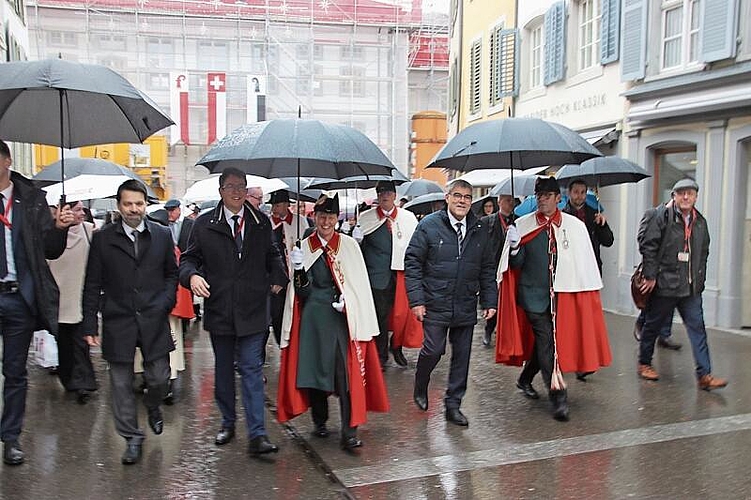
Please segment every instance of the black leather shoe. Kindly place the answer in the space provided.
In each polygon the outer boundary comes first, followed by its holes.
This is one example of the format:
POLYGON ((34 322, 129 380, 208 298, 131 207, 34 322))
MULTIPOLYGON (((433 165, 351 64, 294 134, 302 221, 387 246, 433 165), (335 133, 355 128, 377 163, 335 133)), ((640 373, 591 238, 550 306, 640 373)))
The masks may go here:
POLYGON ((587 372, 576 372, 576 376, 577 380, 584 382, 586 382, 586 377, 595 373, 594 371, 589 371, 587 372))
POLYGON ((76 402, 81 405, 86 405, 88 402, 91 396, 89 392, 85 390, 82 389, 77 391, 76 402))
POLYGON ((18 442, 14 441, 15 442, 8 442, 4 443, 3 458, 3 462, 8 465, 19 465, 23 463, 25 459, 24 452, 22 451, 18 442))
POLYGON ((362 446, 363 442, 355 436, 351 436, 346 438, 343 437, 340 442, 340 445, 343 450, 351 450, 362 446))
POLYGON ((427 391, 420 389, 416 386, 415 386, 413 395, 413 399, 416 405, 420 410, 425 411, 428 409, 428 400, 427 391))
POLYGON ((148 423, 154 434, 159 435, 163 432, 163 427, 164 425, 162 413, 158 407, 157 408, 148 410, 148 423))
POLYGON ((135 464, 140 460, 142 453, 142 448, 141 444, 128 443, 126 446, 126 449, 121 459, 122 464, 127 465, 131 465, 135 464))
POLYGON ((275 445, 271 443, 266 435, 262 435, 254 438, 250 441, 248 449, 249 454, 254 455, 258 455, 278 452, 279 448, 275 445))
POLYGON ((455 424, 461 426, 465 426, 465 427, 469 425, 467 418, 463 414, 458 408, 454 408, 450 409, 446 409, 445 417, 447 421, 455 424))
POLYGON ((558 421, 564 422, 569 420, 569 407, 567 401, 567 395, 565 391, 557 391, 553 394, 552 399, 554 408, 553 409, 553 418, 558 421))
POLYGON ((522 392, 524 396, 530 399, 539 399, 539 395, 530 382, 526 382, 517 381, 516 385, 518 389, 522 392))
POLYGON ((215 445, 223 445, 229 443, 233 438, 235 434, 235 430, 234 427, 222 427, 216 436, 215 441, 215 445))
POLYGON ((315 430, 310 433, 314 436, 320 438, 324 438, 329 437, 330 433, 325 423, 320 423, 322 424, 316 424, 315 426, 315 430))
POLYGON ((488 347, 490 346, 491 340, 491 334, 488 332, 484 332, 483 335, 482 342, 483 346, 488 347))
POLYGON ((401 367, 408 367, 408 361, 404 355, 401 347, 393 347, 389 350, 391 350, 392 355, 396 364, 401 367))
POLYGON ((672 341, 672 339, 668 337, 668 338, 659 337, 657 343, 658 346, 666 349, 678 351, 682 348, 682 344, 672 341))

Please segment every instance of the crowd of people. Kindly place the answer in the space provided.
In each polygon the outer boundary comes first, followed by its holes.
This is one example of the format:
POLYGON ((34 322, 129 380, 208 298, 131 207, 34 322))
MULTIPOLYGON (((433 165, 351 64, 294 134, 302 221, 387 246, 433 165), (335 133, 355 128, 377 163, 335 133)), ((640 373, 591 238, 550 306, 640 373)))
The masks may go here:
MULTIPOLYGON (((569 200, 561 210, 561 190, 555 178, 539 177, 535 183, 536 212, 514 219, 514 198, 500 195, 480 217, 472 212, 473 186, 459 179, 446 186, 445 207, 420 219, 397 204, 396 187, 390 180, 377 183, 375 203, 342 229, 338 196, 322 195, 313 206, 312 218, 293 212, 289 192, 273 192, 269 216, 260 210, 262 190, 247 186, 245 172, 229 167, 219 176, 219 204, 199 216, 182 217, 180 200, 168 200, 162 213, 146 217, 147 191, 139 180, 127 180, 116 191, 119 218, 97 230, 85 221, 82 203, 62 203, 50 212, 43 193, 11 169, 10 149, 0 140, 0 305, 3 346, 4 403, 0 430, 5 464, 20 465, 25 459, 20 443, 27 387, 26 361, 34 329, 44 328, 57 337, 60 356, 59 377, 63 386, 83 405, 98 385, 88 349, 98 345, 107 362, 115 430, 127 441, 122 464, 138 463, 146 433, 138 426, 135 375, 141 373, 148 426, 158 436, 165 427, 160 405, 174 402, 174 382, 185 365, 181 339, 187 322, 200 315, 214 352, 214 397, 221 416, 214 442, 220 447, 234 440, 238 425, 235 373, 239 373, 248 451, 251 457, 279 451, 266 432, 263 366, 270 333, 281 350, 276 418, 283 423, 310 410, 315 438, 328 438, 328 396, 339 397, 341 449, 349 451, 364 445, 357 432, 370 411, 388 412, 390 404, 383 371, 391 362, 408 367, 403 348, 419 348, 414 379, 413 402, 421 412, 428 410, 430 376, 451 344, 451 358, 443 405, 447 423, 469 426, 461 406, 467 387, 473 332, 480 312, 485 322, 482 345, 495 347, 495 362, 522 367, 516 385, 523 397, 540 399, 532 381, 539 371, 556 421, 571 418, 563 372, 575 372, 580 381, 612 362, 600 293, 602 287, 600 247, 613 245, 614 237, 604 214, 585 205, 587 185, 578 179, 568 185, 569 200)), ((712 375, 701 301, 709 246, 707 223, 695 207, 699 186, 689 178, 675 184, 671 200, 646 212, 638 235, 645 279, 642 292, 651 294, 639 324, 638 377, 654 382, 660 377, 651 365, 655 344, 677 308, 685 322, 695 359, 698 388, 709 390, 723 388, 728 382, 712 375)))

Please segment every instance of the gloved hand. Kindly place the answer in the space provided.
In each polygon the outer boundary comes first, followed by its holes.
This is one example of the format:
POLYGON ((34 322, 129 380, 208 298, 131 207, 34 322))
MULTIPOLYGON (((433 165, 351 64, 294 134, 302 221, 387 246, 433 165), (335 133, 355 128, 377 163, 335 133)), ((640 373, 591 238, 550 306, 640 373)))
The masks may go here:
POLYGON ((521 238, 518 230, 515 225, 511 225, 507 227, 506 238, 512 250, 518 248, 521 238))
POLYGON ((364 237, 363 233, 359 225, 358 225, 353 229, 351 237, 352 236, 358 243, 361 243, 364 237))
POLYGON ((345 300, 343 295, 341 295, 338 302, 334 302, 333 301, 332 306, 337 312, 342 313, 345 307, 345 300))
POLYGON ((299 248, 296 247, 291 250, 289 254, 290 262, 292 263, 294 270, 303 270, 303 251, 299 248))

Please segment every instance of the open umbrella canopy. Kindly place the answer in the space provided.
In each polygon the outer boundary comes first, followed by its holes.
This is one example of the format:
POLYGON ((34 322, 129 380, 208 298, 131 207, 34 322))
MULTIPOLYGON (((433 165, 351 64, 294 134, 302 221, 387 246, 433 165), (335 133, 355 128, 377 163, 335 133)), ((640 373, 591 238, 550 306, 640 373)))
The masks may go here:
POLYGON ((364 134, 347 126, 306 119, 278 119, 243 125, 226 136, 207 152, 197 163, 206 167, 212 172, 219 172, 228 167, 237 168, 247 173, 271 178, 281 177, 309 176, 336 179, 361 175, 390 175, 395 167, 382 151, 364 134))
MULTIPOLYGON (((110 176, 125 176, 144 182, 135 172, 128 168, 110 161, 94 158, 70 158, 65 160, 65 181, 81 175, 110 176)), ((60 160, 47 166, 32 178, 38 186, 42 187, 61 182, 62 175, 62 166, 60 160)), ((147 184, 146 187, 148 197, 152 199, 159 198, 147 184)))
POLYGON ((315 188, 325 190, 352 189, 369 189, 375 187, 379 181, 393 181, 397 186, 409 182, 409 178, 397 170, 393 170, 392 174, 385 175, 356 176, 339 179, 312 178, 307 185, 308 188, 315 188))
POLYGON ((579 163, 594 157, 601 156, 601 153, 576 132, 562 125, 534 118, 506 118, 486 121, 468 126, 451 139, 436 155, 427 167, 446 168, 467 172, 478 169, 493 169, 504 168, 525 169, 546 165, 561 165, 571 163, 579 163))
POLYGON ((69 149, 89 145, 117 142, 139 143, 156 132, 172 124, 172 120, 149 98, 130 84, 125 78, 107 67, 85 64, 57 59, 3 63, 0 73, 0 137, 12 141, 53 145, 69 149))
POLYGON ((432 193, 444 193, 444 189, 436 182, 423 179, 415 179, 400 186, 397 190, 397 196, 400 198, 405 197, 409 199, 432 193))
POLYGON ((441 193, 430 193, 423 195, 417 197, 405 204, 403 208, 411 211, 417 214, 428 214, 433 212, 435 207, 440 205, 441 207, 445 201, 445 195, 442 191, 441 193))
POLYGON ((124 182, 131 179, 131 177, 122 175, 116 176, 110 176, 88 175, 84 174, 67 180, 62 183, 53 184, 42 188, 46 193, 46 198, 49 205, 57 205, 63 190, 63 183, 66 195, 66 200, 71 202, 89 200, 108 198, 116 195, 118 187, 124 182))
POLYGON ((560 168, 555 176, 561 185, 567 185, 572 179, 582 179, 589 187, 601 187, 627 183, 635 183, 651 176, 646 170, 637 164, 625 159, 614 156, 591 158, 579 164, 567 164, 560 168))
MULTIPOLYGON (((514 214, 519 217, 533 212, 537 209, 537 201, 535 196, 528 196, 525 200, 514 209, 514 214)), ((586 205, 590 206, 592 209, 601 212, 605 212, 604 207, 599 202, 597 197, 594 192, 588 190, 585 200, 586 205)), ((558 205, 558 209, 563 209, 568 202, 568 196, 564 194, 561 196, 561 200, 558 205)))
POLYGON ((538 176, 534 174, 529 174, 523 173, 517 175, 512 178, 510 176, 497 184, 490 190, 489 195, 496 197, 502 195, 512 195, 512 180, 513 182, 513 196, 519 197, 528 196, 534 194, 534 187, 538 176))
MULTIPOLYGON (((219 191, 219 179, 220 175, 217 174, 196 182, 188 188, 183 196, 183 200, 187 203, 195 202, 198 203, 209 200, 219 200, 221 197, 219 191)), ((246 182, 248 187, 260 187, 264 194, 283 189, 288 189, 289 187, 286 183, 279 179, 272 179, 251 175, 246 175, 246 182)))

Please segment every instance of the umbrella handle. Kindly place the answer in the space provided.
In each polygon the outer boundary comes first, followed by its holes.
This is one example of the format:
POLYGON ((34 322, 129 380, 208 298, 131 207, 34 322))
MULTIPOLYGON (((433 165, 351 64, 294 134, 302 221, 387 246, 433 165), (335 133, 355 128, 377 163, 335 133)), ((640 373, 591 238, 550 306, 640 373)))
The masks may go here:
POLYGON ((67 205, 66 196, 63 192, 60 197, 59 205, 58 205, 60 209, 67 205))

